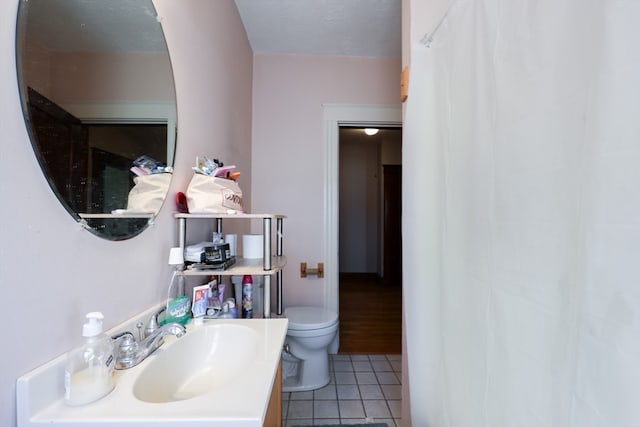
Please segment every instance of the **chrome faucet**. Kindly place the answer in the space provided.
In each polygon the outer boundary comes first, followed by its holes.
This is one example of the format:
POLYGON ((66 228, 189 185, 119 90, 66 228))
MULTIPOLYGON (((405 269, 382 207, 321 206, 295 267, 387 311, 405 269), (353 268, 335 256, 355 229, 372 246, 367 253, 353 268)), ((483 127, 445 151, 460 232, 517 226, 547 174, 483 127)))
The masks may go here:
POLYGON ((137 365, 145 359, 164 343, 163 338, 167 335, 174 335, 177 337, 181 337, 186 334, 186 329, 183 325, 176 323, 170 323, 156 328, 143 339, 138 342, 132 333, 127 331, 111 337, 115 340, 119 342, 115 354, 116 359, 115 368, 120 370, 130 368, 137 365))
POLYGON ((163 307, 157 311, 153 314, 150 317, 148 321, 144 332, 144 336, 145 338, 153 334, 159 327, 158 316, 167 309, 165 308, 167 307, 163 307))

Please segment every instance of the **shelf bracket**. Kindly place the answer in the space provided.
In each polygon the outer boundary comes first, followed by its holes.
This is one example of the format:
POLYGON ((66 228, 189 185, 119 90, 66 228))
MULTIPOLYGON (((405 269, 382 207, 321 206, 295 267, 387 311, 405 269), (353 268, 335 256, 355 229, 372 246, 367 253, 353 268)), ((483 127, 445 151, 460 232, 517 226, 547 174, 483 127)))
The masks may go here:
POLYGON ((316 268, 307 268, 307 263, 301 263, 300 266, 300 276, 301 278, 305 278, 309 275, 315 275, 319 278, 323 278, 324 276, 324 263, 318 263, 316 268))

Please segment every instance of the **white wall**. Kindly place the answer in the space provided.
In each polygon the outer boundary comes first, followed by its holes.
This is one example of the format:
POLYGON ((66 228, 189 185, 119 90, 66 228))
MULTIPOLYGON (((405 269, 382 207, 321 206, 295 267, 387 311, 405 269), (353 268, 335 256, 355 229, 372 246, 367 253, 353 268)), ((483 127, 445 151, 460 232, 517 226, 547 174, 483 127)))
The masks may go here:
POLYGON ((395 135, 393 139, 387 140, 383 140, 381 146, 381 165, 401 165, 402 161, 402 157, 401 134, 396 140, 395 135))
MULTIPOLYGON (((6 60, 0 61, 0 127, 5 162, 0 171, 0 196, 4 202, 0 215, 2 242, 0 253, 0 285, 5 326, 3 336, 6 343, 0 371, 0 426, 15 426, 15 382, 17 377, 79 344, 80 327, 85 313, 94 310, 104 311, 106 327, 110 327, 162 301, 170 275, 167 263, 168 249, 176 242, 176 227, 171 215, 173 203, 166 204, 151 228, 129 241, 111 242, 99 239, 79 226, 58 203, 41 173, 29 142, 21 112, 17 86, 14 56, 16 1, 0 2, 0 54, 6 60)), ((238 164, 243 173, 241 183, 250 197, 251 169, 251 96, 252 54, 233 1, 184 0, 180 2, 157 0, 172 58, 177 90, 179 136, 176 169, 169 197, 185 188, 192 173, 190 168, 196 155, 215 155, 238 164)))
POLYGON ((397 104, 399 99, 399 85, 400 59, 386 59, 267 55, 259 54, 254 57, 253 131, 253 210, 286 214, 284 251, 287 256, 288 265, 283 274, 285 306, 304 304, 324 305, 329 291, 326 287, 326 279, 299 278, 299 264, 306 261, 310 267, 324 260, 326 241, 324 200, 326 188, 323 104, 397 104))
POLYGON ((384 131, 374 136, 367 136, 360 130, 356 132, 340 129, 339 134, 339 201, 339 273, 374 273, 381 277, 383 273, 384 239, 384 216, 383 195, 384 175, 382 165, 398 165, 402 163, 401 129, 384 131))
POLYGON ((339 151, 339 249, 339 273, 371 273, 380 274, 379 261, 380 195, 381 176, 380 155, 380 144, 378 140, 371 141, 361 138, 346 139, 341 131, 341 135, 339 151))

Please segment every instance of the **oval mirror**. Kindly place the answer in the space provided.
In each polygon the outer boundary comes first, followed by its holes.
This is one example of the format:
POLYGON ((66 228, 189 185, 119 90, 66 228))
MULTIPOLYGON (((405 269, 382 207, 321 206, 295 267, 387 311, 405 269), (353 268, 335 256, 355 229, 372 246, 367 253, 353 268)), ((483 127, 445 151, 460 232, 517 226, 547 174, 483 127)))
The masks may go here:
POLYGON ((17 21, 17 70, 22 106, 33 149, 50 186, 69 213, 94 234, 109 240, 124 240, 137 235, 149 226, 165 199, 170 181, 176 144, 176 106, 173 74, 164 35, 151 0, 20 0, 17 21))

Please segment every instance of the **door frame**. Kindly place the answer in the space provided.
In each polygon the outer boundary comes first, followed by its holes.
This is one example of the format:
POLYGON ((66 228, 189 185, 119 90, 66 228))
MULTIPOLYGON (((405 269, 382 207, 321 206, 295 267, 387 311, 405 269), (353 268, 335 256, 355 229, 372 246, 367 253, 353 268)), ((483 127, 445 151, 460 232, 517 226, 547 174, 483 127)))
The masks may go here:
POLYGON ((402 127, 402 104, 379 105, 353 104, 323 104, 324 127, 325 137, 325 216, 324 233, 326 242, 325 251, 325 307, 338 312, 339 304, 339 263, 339 226, 338 222, 339 206, 339 187, 338 183, 339 173, 339 126, 384 127, 402 127))

